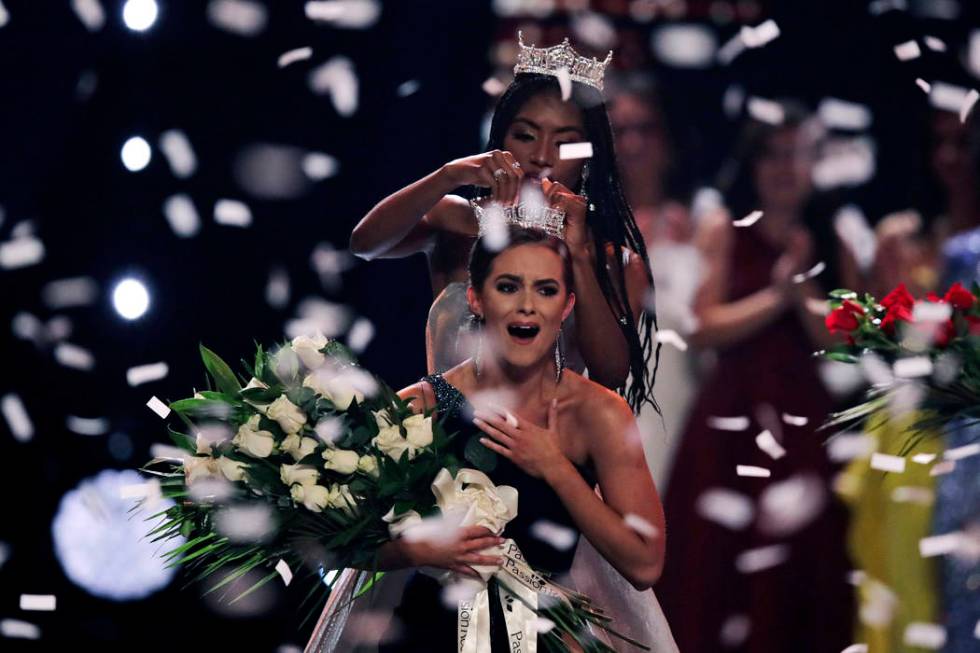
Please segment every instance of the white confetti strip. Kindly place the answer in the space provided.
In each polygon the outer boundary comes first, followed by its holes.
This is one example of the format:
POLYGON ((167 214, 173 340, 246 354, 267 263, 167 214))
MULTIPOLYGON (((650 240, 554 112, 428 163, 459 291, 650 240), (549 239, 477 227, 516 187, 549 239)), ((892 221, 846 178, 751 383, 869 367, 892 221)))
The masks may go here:
POLYGON ((969 96, 969 89, 957 85, 936 81, 931 86, 929 97, 930 104, 935 108, 958 114, 969 96))
MULTIPOLYGON (((35 640, 40 639, 41 635, 41 631, 39 627, 34 624, 20 620, 12 619, 4 619, 0 621, 0 635, 6 638, 30 639, 35 640)), ((0 5, 0 14, 2 14, 2 5, 0 5)), ((2 15, 0 15, 0 21, 2 21, 2 15)))
POLYGON ((757 26, 743 26, 740 31, 740 37, 747 48, 758 48, 763 46, 775 39, 780 35, 780 30, 777 23, 773 20, 769 19, 757 26))
POLYGON ((930 49, 936 52, 947 52, 947 46, 945 42, 937 37, 930 35, 926 35, 923 39, 926 46, 930 49))
POLYGON ((170 408, 155 396, 152 396, 146 405, 163 419, 167 418, 171 412, 170 408))
POLYGON ((893 370, 896 377, 901 378, 915 378, 929 376, 933 370, 932 362, 928 356, 917 356, 900 359, 896 361, 893 366, 893 370))
POLYGON ((781 417, 783 422, 790 425, 794 426, 798 426, 802 427, 807 425, 809 421, 807 417, 803 416, 798 416, 787 413, 782 413, 781 417))
POLYGON ((0 27, 4 26, 9 23, 10 18, 8 10, 5 7, 1 1, 0 3, 0 27))
POLYGON ((825 140, 820 157, 814 165, 812 174, 814 185, 822 190, 826 190, 839 187, 851 187, 864 184, 874 177, 877 167, 875 142, 870 136, 862 135, 854 137, 835 136, 825 140))
POLYGON ((192 237, 198 233, 201 227, 201 220, 192 199, 187 194, 177 194, 169 197, 164 201, 163 212, 172 230, 178 237, 185 238, 192 237))
POLYGON ((34 432, 34 427, 23 403, 19 396, 13 393, 4 395, 0 402, 0 411, 3 415, 14 438, 21 442, 26 442, 32 439, 34 432))
POLYGON ((284 68, 293 63, 311 58, 313 51, 311 47, 300 47, 288 51, 280 55, 277 61, 277 66, 280 68, 284 68))
POLYGON ((366 29, 374 25, 379 19, 381 12, 381 4, 376 0, 321 0, 306 2, 305 7, 305 14, 307 18, 316 22, 324 22, 340 28, 355 29, 366 29))
POLYGON ((238 200, 224 199, 219 199, 216 203, 214 209, 214 219, 217 223, 229 226, 246 227, 250 226, 252 222, 252 215, 250 210, 246 204, 238 200))
POLYGON ((32 341, 38 344, 42 344, 45 332, 45 328, 42 322, 34 315, 26 312, 18 312, 12 320, 11 325, 12 330, 15 336, 22 339, 32 341))
POLYGON ((955 469, 955 461, 943 461, 934 465, 930 470, 930 476, 939 476, 947 474, 951 472, 955 469))
MULTIPOLYGON (((272 512, 268 506, 262 504, 234 506, 222 509, 215 516, 215 528, 219 533, 235 543, 255 543, 264 541, 275 532, 276 526, 272 512)), ((233 491, 234 486, 223 479, 214 479, 220 484, 213 489, 233 491)))
POLYGON ((867 129, 872 125, 872 112, 866 105, 850 102, 836 98, 828 97, 821 101, 818 108, 818 114, 821 121, 827 126, 831 128, 859 131, 867 129))
POLYGON ((980 29, 974 29, 970 34, 966 55, 967 67, 974 76, 980 77, 980 29))
POLYGON ((659 534, 660 530, 647 520, 640 516, 632 513, 626 513, 623 518, 624 524, 629 528, 642 536, 649 538, 656 538, 659 534))
POLYGON ((959 117, 961 123, 965 124, 970 114, 980 98, 980 92, 976 89, 971 89, 968 93, 959 109, 959 117))
POLYGON ((772 433, 768 430, 764 430, 756 436, 755 441, 758 447, 772 458, 778 460, 786 455, 786 451, 776 440, 772 433))
POLYGON ((932 85, 928 82, 921 78, 916 78, 915 82, 920 89, 927 94, 930 94, 932 89, 932 85))
POLYGON ((960 547, 963 540, 963 535, 959 532, 953 532, 944 534, 927 537, 919 540, 919 551, 921 556, 925 558, 946 555, 957 551, 960 547))
POLYGON ((44 258, 45 250, 43 243, 36 238, 29 236, 17 238, 0 243, 0 269, 15 269, 37 264, 44 258))
POLYGON ((794 275, 793 280, 797 284, 802 283, 819 275, 826 270, 826 263, 823 261, 819 261, 810 269, 802 273, 794 275))
POLYGON ((894 46, 894 52, 897 58, 901 61, 907 61, 915 59, 921 56, 921 50, 917 42, 912 40, 894 46))
POLYGON ((347 337, 347 345, 354 353, 358 354, 362 353, 373 339, 376 331, 374 326, 371 321, 366 318, 361 317, 356 320, 349 331, 347 337))
POLYGON ((697 512, 704 518, 733 530, 742 530, 750 524, 755 514, 755 510, 752 500, 742 494, 723 488, 713 488, 703 492, 698 498, 696 505, 697 512))
POLYGON ((421 83, 416 79, 412 79, 401 83, 396 89, 396 95, 399 97, 409 97, 418 91, 421 87, 421 83))
POLYGON ((919 622, 912 622, 907 625, 903 637, 903 642, 908 646, 937 650, 943 647, 946 641, 946 631, 944 627, 938 624, 919 622))
POLYGON ((292 582, 293 575, 289 566, 284 560, 280 559, 276 565, 275 570, 279 573, 282 578, 285 585, 287 586, 292 582))
POLYGON ((933 504, 935 499, 934 493, 930 488, 911 486, 898 486, 892 491, 891 500, 897 503, 909 503, 927 506, 933 504))
POLYGON ((560 145, 559 152, 559 159, 565 160, 589 158, 593 156, 593 148, 591 142, 581 142, 577 143, 568 143, 560 145))
POLYGON ((93 436, 103 435, 110 430, 110 425, 109 420, 102 418, 85 418, 70 415, 66 417, 66 428, 71 431, 80 435, 93 436))
POLYGON ((537 617, 532 619, 528 622, 528 626, 531 633, 540 634, 544 634, 550 632, 555 627, 555 623, 549 619, 542 617, 537 617))
POLYGON ((90 32, 94 32, 99 30, 104 26, 106 17, 103 8, 98 0, 72 0, 71 4, 73 10, 79 19, 90 32))
POLYGON ((952 309, 951 305, 939 302, 917 301, 913 304, 912 319, 915 322, 936 322, 943 323, 951 317, 952 309))
POLYGON ((918 464, 929 464, 936 458, 936 454, 930 453, 919 453, 912 456, 912 461, 918 464))
POLYGON ((335 110, 341 117, 349 117, 356 112, 358 105, 359 86, 353 63, 350 59, 342 56, 336 56, 311 71, 307 77, 308 84, 312 91, 319 95, 329 95, 335 110))
POLYGON ((833 437, 827 444, 829 459, 834 462, 844 462, 858 458, 867 456, 873 452, 876 445, 875 439, 867 434, 857 433, 841 433, 833 437))
POLYGON ((749 97, 747 104, 747 111, 752 118, 763 123, 777 126, 782 124, 785 120, 785 112, 783 107, 779 102, 757 97, 749 97))
POLYGON ((873 265, 877 248, 877 238, 875 233, 868 223, 866 216, 861 209, 853 204, 849 204, 842 207, 834 216, 834 230, 850 252, 861 270, 867 272, 873 265))
POLYGON ((688 350, 688 345, 676 331, 668 329, 659 329, 656 333, 656 341, 663 344, 668 344, 683 352, 688 350))
POLYGON ((309 152, 303 158, 301 162, 301 166, 304 173, 313 181, 320 181, 335 176, 339 170, 339 163, 337 159, 325 153, 319 152, 309 152))
POLYGON ((868 653, 868 645, 864 643, 857 643, 849 646, 842 650, 841 653, 868 653))
POLYGON ((489 96, 494 97, 501 95, 506 89, 506 85, 498 79, 494 77, 487 78, 481 86, 482 90, 489 96))
POLYGON ((42 291, 42 299, 47 306, 52 309, 59 309, 77 306, 86 306, 95 302, 98 297, 99 287, 96 281, 90 277, 83 276, 56 280, 46 284, 42 291))
POLYGON ((721 417, 715 416, 708 416, 707 423, 709 427, 717 430, 728 431, 743 431, 749 428, 750 422, 748 417, 744 416, 721 417))
POLYGON ((905 459, 902 457, 875 452, 872 455, 870 463, 871 468, 882 471, 900 473, 905 472, 905 459))
POLYGON ((21 594, 19 604, 21 610, 30 611, 54 611, 56 608, 56 597, 53 595, 43 595, 21 594))
POLYGON ((95 364, 95 358, 88 350, 70 343, 59 343, 54 351, 54 357, 63 366, 84 371, 88 371, 94 368, 95 364))
POLYGON ((767 478, 771 476, 771 471, 768 469, 756 466, 744 465, 736 465, 736 474, 741 477, 748 477, 767 478))
POLYGON ((733 226, 741 228, 752 226, 762 218, 764 213, 760 210, 756 210, 744 217, 733 221, 733 226))
POLYGON ((160 495, 161 487, 158 479, 153 479, 144 483, 129 484, 120 486, 119 491, 120 498, 125 499, 145 499, 160 495))
MULTIPOLYGON (((715 33, 703 25, 693 24, 667 23, 655 27, 650 36, 650 46, 654 55, 660 62, 678 68, 701 69, 710 67, 716 58, 725 66, 745 49, 737 34, 725 47, 729 48, 724 52, 719 50, 715 33)), ((633 3, 634 7, 640 3, 633 3)))
POLYGON ((151 445, 150 452, 153 458, 178 462, 182 462, 191 454, 175 446, 158 443, 151 445))
POLYGON ((208 20, 216 27, 243 36, 249 37, 257 35, 265 29, 268 19, 268 13, 266 7, 260 3, 247 0, 211 0, 207 9, 208 20))
POLYGON ((277 267, 271 270, 266 286, 266 290, 265 295, 267 303, 274 308, 281 309, 287 306, 290 298, 290 280, 285 268, 277 267))
POLYGON ((128 369, 126 375, 128 385, 134 387, 165 378, 169 374, 169 369, 166 362, 158 362, 132 367, 128 369))
POLYGON ((530 532, 533 537, 547 543, 554 548, 560 551, 564 551, 569 550, 577 544, 577 536, 575 531, 563 526, 547 520, 537 520, 531 526, 530 532))
POLYGON ((946 450, 943 455, 944 459, 948 461, 955 461, 980 454, 980 443, 974 443, 946 450))
POLYGON ((558 81, 562 100, 567 101, 571 99, 572 87, 572 82, 568 68, 563 66, 557 70, 556 76, 558 81))
POLYGON ((788 546, 781 544, 776 544, 748 550, 743 552, 736 557, 735 563, 736 569, 742 573, 752 573, 764 570, 775 566, 787 560, 789 555, 789 550, 788 546))
POLYGON ((974 636, 976 639, 980 639, 980 620, 978 620, 974 630, 974 636))
POLYGON ((179 178, 188 178, 197 170, 197 160, 192 146, 184 131, 173 129, 162 133, 159 140, 159 146, 165 157, 174 175, 179 178))

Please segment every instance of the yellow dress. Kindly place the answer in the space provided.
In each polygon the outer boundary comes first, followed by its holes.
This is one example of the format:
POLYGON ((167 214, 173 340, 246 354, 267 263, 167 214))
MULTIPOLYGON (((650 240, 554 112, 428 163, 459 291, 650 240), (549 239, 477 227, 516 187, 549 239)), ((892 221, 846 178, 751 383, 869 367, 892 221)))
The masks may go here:
MULTIPOLYGON (((855 579, 859 614, 855 622, 855 643, 867 643, 869 653, 919 653, 921 649, 904 645, 903 637, 907 625, 912 622, 938 622, 941 609, 939 591, 940 570, 935 558, 923 558, 919 551, 919 541, 931 534, 935 488, 934 478, 929 473, 933 463, 916 463, 911 458, 917 454, 934 454, 939 461, 943 449, 942 438, 937 435, 924 438, 905 456, 906 464, 904 473, 886 472, 870 468, 870 455, 853 460, 837 479, 836 490, 852 511, 848 534, 849 552, 858 572, 855 579)), ((911 435, 907 428, 917 416, 911 413, 896 420, 885 414, 878 414, 870 419, 866 433, 877 441, 874 451, 898 456, 911 435)))

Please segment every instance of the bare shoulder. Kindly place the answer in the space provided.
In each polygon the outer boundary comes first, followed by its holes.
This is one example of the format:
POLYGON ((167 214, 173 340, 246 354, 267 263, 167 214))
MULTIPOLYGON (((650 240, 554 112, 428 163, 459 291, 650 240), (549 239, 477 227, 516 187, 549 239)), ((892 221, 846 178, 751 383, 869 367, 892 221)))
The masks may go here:
POLYGON ((435 406, 436 402, 434 390, 427 381, 421 381, 404 388, 397 393, 400 398, 408 403, 414 411, 420 413, 435 406))
POLYGON ((475 222, 471 206, 466 199, 458 195, 448 194, 438 201, 434 207, 427 213, 426 220, 432 228, 457 233, 466 232, 475 222))
POLYGON ((571 371, 566 371, 568 382, 568 393, 566 400, 571 406, 576 422, 582 425, 589 433, 590 441, 607 443, 611 441, 619 441, 625 431, 635 420, 627 402, 618 394, 608 388, 571 371))

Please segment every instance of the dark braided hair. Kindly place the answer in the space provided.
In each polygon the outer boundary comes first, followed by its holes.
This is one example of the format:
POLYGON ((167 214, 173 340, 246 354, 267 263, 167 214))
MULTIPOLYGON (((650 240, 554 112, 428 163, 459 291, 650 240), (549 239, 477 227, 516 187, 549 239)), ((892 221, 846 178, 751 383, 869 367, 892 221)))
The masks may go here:
MULTIPOLYGON (((659 360, 660 346, 653 338, 657 328, 656 314, 652 307, 642 313, 639 324, 634 319, 627 294, 623 261, 620 251, 624 248, 637 253, 644 262, 648 280, 653 289, 653 278, 645 244, 623 191, 615 158, 613 135, 602 94, 593 87, 573 81, 570 101, 580 108, 587 139, 592 143, 593 155, 588 162, 589 173, 583 187, 573 189, 578 193, 587 195, 589 202, 587 223, 593 237, 596 254, 595 273, 601 289, 628 343, 630 363, 629 383, 618 389, 636 413, 646 401, 661 413, 652 391, 659 360), (604 254, 611 243, 616 250, 607 270, 607 258, 604 254), (648 368, 651 357, 654 361, 653 372, 648 368)), ((544 74, 520 73, 497 101, 492 120, 487 150, 503 150, 506 133, 520 109, 533 97, 542 93, 561 93, 557 78, 544 74)))

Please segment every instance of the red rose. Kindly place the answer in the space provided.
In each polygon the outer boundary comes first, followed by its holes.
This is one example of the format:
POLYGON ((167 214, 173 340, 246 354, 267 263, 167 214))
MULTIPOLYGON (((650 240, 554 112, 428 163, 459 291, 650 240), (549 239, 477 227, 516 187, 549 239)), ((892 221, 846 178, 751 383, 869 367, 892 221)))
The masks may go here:
POLYGON ((896 322, 901 321, 911 321, 912 315, 911 307, 900 304, 893 304, 888 310, 884 318, 882 318, 880 326, 882 330, 889 334, 893 334, 895 329, 896 322))
POLYGON ((914 298, 907 289, 904 283, 901 283, 880 301, 881 305, 885 307, 889 310, 896 306, 904 307, 910 310, 914 304, 914 298))
POLYGON ((952 305, 955 309, 964 310, 968 310, 972 307, 976 300, 973 294, 958 282, 955 282, 949 289, 944 297, 945 301, 952 305))
POLYGON ((862 307, 849 300, 845 300, 840 307, 836 308, 829 314, 825 317, 825 324, 829 332, 837 335, 837 333, 848 334, 858 328, 860 324, 857 316, 865 315, 862 307))
POLYGON ((941 326, 937 326, 936 332, 935 343, 940 347, 946 347, 957 334, 955 325, 952 319, 951 319, 941 326))
POLYGON ((931 291, 927 293, 927 301, 934 303, 943 303, 945 302, 944 298, 939 297, 935 292, 931 291))

